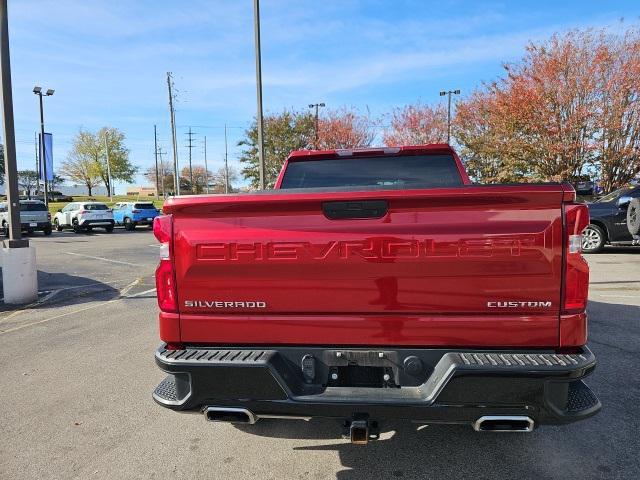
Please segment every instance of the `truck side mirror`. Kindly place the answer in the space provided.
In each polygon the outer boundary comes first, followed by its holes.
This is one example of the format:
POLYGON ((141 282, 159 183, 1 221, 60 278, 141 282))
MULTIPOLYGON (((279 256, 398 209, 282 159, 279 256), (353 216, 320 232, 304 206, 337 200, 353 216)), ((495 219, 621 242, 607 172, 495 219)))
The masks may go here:
POLYGON ((62 209, 57 209, 57 212, 60 213, 62 212, 62 209))
POLYGON ((622 196, 618 198, 617 202, 617 206, 620 208, 627 208, 632 199, 632 197, 628 196, 622 196))

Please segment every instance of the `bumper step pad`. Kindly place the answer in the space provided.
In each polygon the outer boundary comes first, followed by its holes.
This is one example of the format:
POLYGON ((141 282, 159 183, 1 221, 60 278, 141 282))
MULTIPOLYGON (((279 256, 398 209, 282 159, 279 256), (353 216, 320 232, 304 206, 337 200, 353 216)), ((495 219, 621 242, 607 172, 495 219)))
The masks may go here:
POLYGON ((576 382, 572 382, 569 387, 567 405, 566 411, 572 413, 576 413, 589 410, 597 406, 600 402, 596 396, 587 385, 580 381, 576 382))

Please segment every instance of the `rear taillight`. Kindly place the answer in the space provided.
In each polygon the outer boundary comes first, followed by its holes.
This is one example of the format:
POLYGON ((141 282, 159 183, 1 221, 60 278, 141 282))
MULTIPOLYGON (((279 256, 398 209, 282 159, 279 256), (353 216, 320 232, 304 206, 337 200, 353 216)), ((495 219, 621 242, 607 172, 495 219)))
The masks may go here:
POLYGON ((175 274, 173 266, 172 253, 172 215, 162 215, 155 218, 153 224, 153 231, 155 236, 160 243, 160 262, 156 270, 156 283, 157 297, 159 308, 165 312, 177 312, 177 296, 175 282, 175 274))
POLYGON ((583 312, 586 307, 588 294, 589 272, 588 264, 582 255, 582 237, 581 233, 589 223, 589 214, 587 206, 583 204, 565 204, 565 240, 566 244, 565 275, 562 313, 567 314, 583 312))
POLYGON ((51 214, 49 211, 47 214, 48 221, 51 221, 51 214))

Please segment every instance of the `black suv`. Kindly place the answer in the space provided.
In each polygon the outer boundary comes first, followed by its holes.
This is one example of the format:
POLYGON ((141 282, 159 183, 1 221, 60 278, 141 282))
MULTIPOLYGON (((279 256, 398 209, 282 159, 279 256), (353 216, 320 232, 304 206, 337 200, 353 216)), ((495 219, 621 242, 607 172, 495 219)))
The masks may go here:
POLYGON ((632 244, 633 239, 627 226, 627 209, 632 198, 640 198, 640 185, 623 187, 608 194, 588 205, 590 217, 590 223, 583 232, 583 252, 588 253, 595 253, 601 251, 606 244, 615 244, 628 245, 632 244))

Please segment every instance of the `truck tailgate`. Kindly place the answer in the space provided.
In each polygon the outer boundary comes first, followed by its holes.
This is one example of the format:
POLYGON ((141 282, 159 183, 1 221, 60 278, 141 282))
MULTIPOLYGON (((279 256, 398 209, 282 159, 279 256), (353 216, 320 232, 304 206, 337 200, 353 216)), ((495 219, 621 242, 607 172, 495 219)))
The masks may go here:
POLYGON ((192 198, 182 206, 180 198, 171 199, 164 212, 173 214, 176 282, 179 302, 181 339, 186 342, 381 345, 387 344, 430 345, 552 346, 557 344, 562 270, 563 188, 559 185, 469 186, 450 189, 315 193, 282 193, 192 198), (322 209, 329 202, 366 202, 374 200, 386 202, 387 209, 380 218, 329 219, 322 209))

